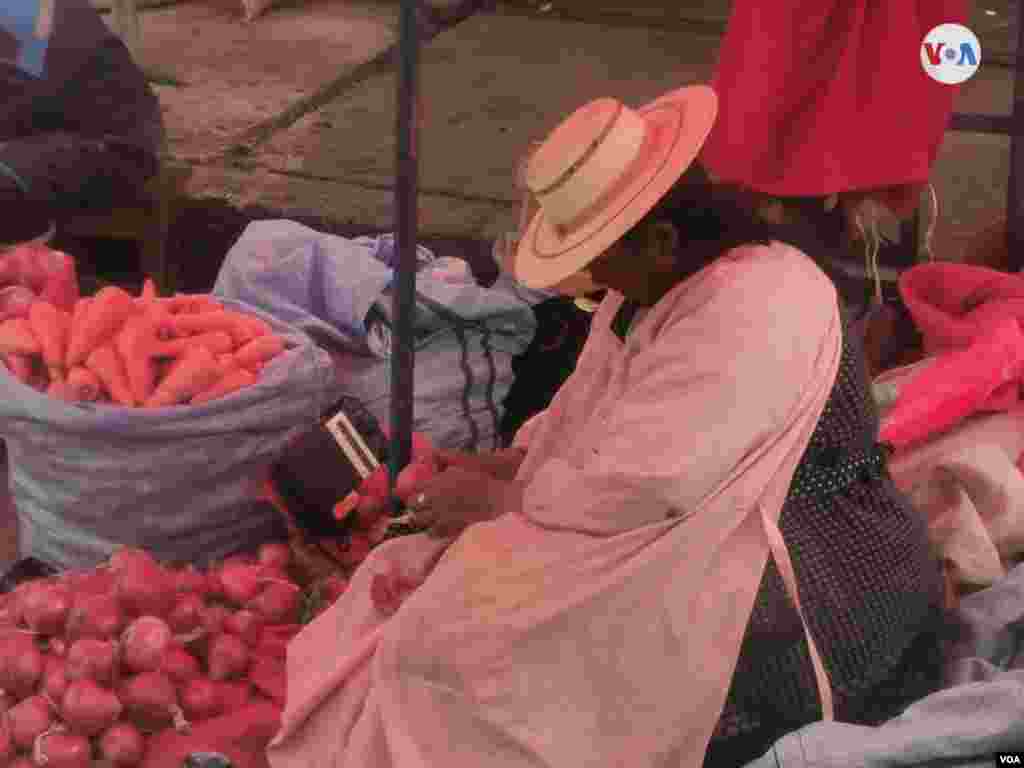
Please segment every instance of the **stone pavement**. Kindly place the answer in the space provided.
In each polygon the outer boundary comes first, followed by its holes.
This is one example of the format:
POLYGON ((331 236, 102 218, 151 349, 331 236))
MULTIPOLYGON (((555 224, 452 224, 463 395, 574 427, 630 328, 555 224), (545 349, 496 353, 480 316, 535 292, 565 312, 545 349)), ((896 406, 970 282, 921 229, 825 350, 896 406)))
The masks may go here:
MULTIPOLYGON (((185 82, 182 87, 159 86, 175 154, 196 163, 191 194, 315 213, 362 226, 384 229, 392 227, 396 80, 389 72, 354 84, 338 98, 239 157, 218 157, 242 132, 384 50, 395 40, 396 3, 325 0, 286 4, 250 26, 241 25, 222 0, 193 2, 143 13, 144 59, 185 82)), ((638 105, 666 89, 707 78, 712 70, 719 38, 728 14, 729 3, 655 0, 564 0, 554 3, 511 0, 496 13, 477 16, 442 34, 423 49, 421 82, 424 120, 420 139, 421 231, 438 235, 493 236, 515 226, 517 203, 511 180, 516 161, 529 140, 540 138, 562 115, 592 97, 609 94, 638 105)), ((998 215, 1005 206, 1010 142, 1002 137, 949 133, 934 176, 943 208, 935 243, 939 257, 956 258, 969 231, 998 215)), ((959 110, 1007 114, 1012 102, 1012 80, 1005 66, 989 64, 961 91, 959 110)), ((1016 28, 1007 21, 1013 8, 1002 1, 977 3, 975 29, 1005 59, 1016 28)), ((864 126, 866 140, 884 140, 884 126, 864 126)))

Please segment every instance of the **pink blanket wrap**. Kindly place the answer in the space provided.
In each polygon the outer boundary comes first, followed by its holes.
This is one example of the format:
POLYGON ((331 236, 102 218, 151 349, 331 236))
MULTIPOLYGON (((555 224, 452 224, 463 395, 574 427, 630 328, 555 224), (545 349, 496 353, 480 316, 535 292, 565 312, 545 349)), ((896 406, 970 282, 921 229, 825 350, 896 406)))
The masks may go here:
MULTIPOLYGON (((454 768, 592 765, 699 767, 721 711, 769 551, 774 555, 798 608, 799 597, 777 521, 795 471, 836 379, 841 353, 841 325, 834 287, 806 256, 785 245, 738 248, 676 287, 635 324, 624 343, 609 328, 624 298, 611 292, 600 307, 576 371, 545 411, 523 427, 516 441, 529 450, 517 478, 522 504, 492 522, 472 525, 450 545, 419 535, 394 540, 376 549, 356 573, 346 594, 293 640, 288 653, 288 700, 281 727, 267 754, 272 768, 454 768), (390 618, 376 614, 369 592, 373 576, 396 562, 427 577, 390 618)), ((831 691, 813 641, 811 645, 825 716, 831 717, 831 691)))

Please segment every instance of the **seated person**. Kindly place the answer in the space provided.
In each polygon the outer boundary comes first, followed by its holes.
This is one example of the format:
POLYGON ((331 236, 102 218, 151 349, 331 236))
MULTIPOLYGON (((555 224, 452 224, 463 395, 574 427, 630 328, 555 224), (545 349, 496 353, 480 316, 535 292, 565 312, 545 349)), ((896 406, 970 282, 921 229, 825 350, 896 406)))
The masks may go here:
POLYGON ((765 752, 783 734, 825 716, 856 723, 880 723, 939 686, 943 576, 929 549, 925 522, 894 487, 876 438, 878 422, 863 373, 860 340, 850 333, 836 289, 817 265, 813 238, 798 242, 758 220, 711 182, 696 158, 714 121, 717 101, 712 89, 700 86, 674 92, 635 112, 611 98, 594 101, 560 124, 531 160, 527 176, 540 207, 506 268, 531 289, 551 288, 578 274, 607 290, 576 368, 547 409, 522 426, 510 448, 487 454, 442 453, 443 472, 409 491, 411 506, 429 530, 379 546, 356 572, 346 595, 294 640, 289 655, 289 704, 267 757, 274 768, 326 763, 379 766, 481 764, 739 766, 765 752), (400 565, 420 584, 397 608, 379 612, 372 593, 378 575, 400 565))
POLYGON ((0 210, 0 246, 46 237, 66 217, 84 209, 103 211, 137 198, 145 182, 158 172, 163 130, 159 103, 124 44, 109 30, 89 0, 5 0, 0 6, 0 210))

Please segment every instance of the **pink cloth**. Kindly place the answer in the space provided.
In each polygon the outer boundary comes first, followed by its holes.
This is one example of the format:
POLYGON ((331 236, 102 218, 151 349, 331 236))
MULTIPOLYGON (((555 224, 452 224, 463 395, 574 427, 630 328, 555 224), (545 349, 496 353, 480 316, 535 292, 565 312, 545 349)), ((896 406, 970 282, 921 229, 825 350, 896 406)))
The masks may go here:
POLYGON ((953 429, 927 442, 896 454, 890 462, 889 470, 896 484, 927 517, 930 537, 936 551, 953 564, 953 575, 961 585, 984 586, 992 584, 1005 574, 1007 562, 1024 555, 1024 477, 1016 464, 1024 454, 1024 409, 1017 407, 1004 413, 980 415, 965 421, 953 429))
POLYGON ((978 266, 941 262, 916 265, 902 274, 899 283, 901 296, 923 338, 925 351, 929 354, 967 347, 978 339, 990 334, 999 323, 1007 318, 1024 319, 1024 277, 978 266))
MULTIPOLYGON (((789 485, 835 381, 841 354, 841 327, 834 287, 808 258, 785 245, 740 248, 677 287, 636 324, 624 345, 609 328, 623 298, 611 292, 599 309, 578 366, 546 412, 518 437, 529 449, 517 479, 522 491, 522 509, 468 529, 447 549, 421 535, 395 540, 376 550, 357 572, 347 593, 293 641, 288 654, 288 701, 281 730, 267 753, 273 768, 316 766, 343 768, 517 768, 536 765, 665 766, 699 767, 721 711, 768 554, 773 554, 797 604, 792 565, 776 525, 789 485), (388 620, 374 612, 368 591, 374 575, 397 560, 430 575, 388 620)), ((826 716, 831 714, 831 693, 813 642, 811 646, 826 716)))
POLYGON ((926 368, 915 371, 902 386, 898 400, 882 421, 880 439, 900 449, 929 440, 974 414, 1010 410, 1020 403, 1021 378, 1024 373, 1024 336, 1020 324, 1024 316, 1024 277, 976 266, 940 262, 914 266, 901 276, 900 289, 904 302, 921 334, 931 361, 926 368))
POLYGON ((1021 375, 1024 370, 1024 338, 1018 321, 1012 317, 1004 317, 995 324, 987 335, 979 336, 968 348, 949 351, 933 358, 928 366, 918 371, 902 385, 897 400, 881 423, 880 440, 898 449, 929 439, 958 424, 966 418, 980 412, 1002 411, 1014 407, 1019 401, 1021 375))

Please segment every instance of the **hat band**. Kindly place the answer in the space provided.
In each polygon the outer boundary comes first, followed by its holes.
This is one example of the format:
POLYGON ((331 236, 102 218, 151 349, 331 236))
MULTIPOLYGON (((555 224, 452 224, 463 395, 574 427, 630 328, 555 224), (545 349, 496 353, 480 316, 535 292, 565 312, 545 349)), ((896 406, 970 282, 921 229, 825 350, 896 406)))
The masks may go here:
POLYGON ((553 189, 551 185, 536 195, 549 221, 556 226, 564 227, 577 220, 600 199, 605 196, 606 191, 634 165, 646 138, 647 126, 643 118, 627 108, 617 109, 616 117, 603 127, 601 133, 604 139, 587 141, 587 150, 569 167, 572 172, 561 174, 553 189))
POLYGON ((582 166, 592 158, 602 143, 607 139, 620 117, 625 106, 621 103, 617 103, 615 114, 608 121, 606 125, 599 134, 590 144, 578 160, 574 162, 558 177, 551 183, 542 189, 535 190, 533 194, 538 198, 548 196, 562 187, 579 171, 582 166))
POLYGON ((587 224, 605 209, 609 202, 619 197, 632 184, 636 181, 638 174, 645 166, 643 160, 652 143, 651 131, 648 131, 645 135, 637 155, 627 168, 593 203, 585 208, 573 218, 566 222, 555 225, 555 231, 562 237, 587 224))

